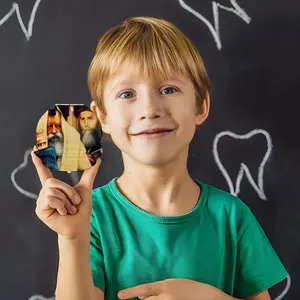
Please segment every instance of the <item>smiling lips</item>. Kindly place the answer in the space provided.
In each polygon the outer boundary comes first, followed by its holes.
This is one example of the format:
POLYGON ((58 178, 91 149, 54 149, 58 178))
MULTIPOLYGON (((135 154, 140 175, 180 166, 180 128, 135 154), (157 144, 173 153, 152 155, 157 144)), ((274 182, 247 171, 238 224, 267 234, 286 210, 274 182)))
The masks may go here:
POLYGON ((173 131, 173 129, 165 128, 155 128, 151 129, 147 129, 140 132, 136 134, 132 134, 135 136, 148 137, 153 137, 166 135, 173 131))

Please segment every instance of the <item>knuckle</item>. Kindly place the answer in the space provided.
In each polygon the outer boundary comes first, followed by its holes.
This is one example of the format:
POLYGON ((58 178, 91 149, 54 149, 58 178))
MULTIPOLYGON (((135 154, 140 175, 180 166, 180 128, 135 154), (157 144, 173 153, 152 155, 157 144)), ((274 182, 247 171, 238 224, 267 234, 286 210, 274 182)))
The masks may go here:
POLYGON ((40 194, 36 201, 36 206, 38 207, 43 203, 45 202, 45 197, 44 196, 40 194))
POLYGON ((52 205, 54 205, 56 203, 56 199, 49 195, 47 195, 46 200, 47 204, 52 205))
POLYGON ((47 179, 46 179, 44 183, 44 187, 48 187, 55 184, 57 181, 57 179, 52 177, 47 179))
POLYGON ((64 203, 65 207, 70 208, 72 205, 70 201, 66 199, 64 203))
POLYGON ((48 195, 52 195, 51 196, 59 198, 62 197, 63 192, 62 194, 58 189, 51 187, 49 187, 47 193, 48 191, 48 195))

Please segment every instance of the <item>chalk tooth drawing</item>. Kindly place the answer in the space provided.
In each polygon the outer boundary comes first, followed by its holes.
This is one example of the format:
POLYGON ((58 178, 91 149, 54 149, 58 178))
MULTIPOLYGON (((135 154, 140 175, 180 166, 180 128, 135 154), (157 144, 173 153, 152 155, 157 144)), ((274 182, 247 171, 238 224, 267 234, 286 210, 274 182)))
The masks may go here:
POLYGON ((239 135, 232 132, 228 131, 221 132, 215 137, 213 145, 213 154, 215 161, 226 180, 229 187, 230 193, 236 196, 240 193, 240 184, 245 174, 247 179, 258 195, 262 200, 267 200, 264 190, 263 175, 264 177, 264 168, 266 163, 270 156, 272 149, 272 142, 270 134, 266 131, 262 129, 255 129, 244 135, 239 135), (229 136, 235 139, 244 140, 249 139, 254 136, 259 134, 262 134, 266 139, 267 146, 267 150, 264 156, 258 169, 258 182, 256 183, 251 174, 247 165, 242 162, 234 185, 233 181, 222 163, 219 156, 218 144, 220 139, 225 136, 229 136))
POLYGON ((35 295, 31 296, 28 300, 55 300, 55 297, 47 298, 43 297, 45 296, 39 295, 35 295))
POLYGON ((178 0, 178 1, 182 8, 186 10, 197 17, 199 19, 207 26, 211 33, 216 43, 218 50, 222 50, 222 44, 220 35, 219 14, 219 10, 222 9, 226 11, 230 12, 236 15, 248 24, 251 22, 251 18, 248 15, 244 10, 244 9, 237 4, 236 0, 230 0, 232 7, 228 7, 220 4, 220 3, 213 1, 212 2, 212 9, 213 13, 214 25, 213 25, 201 14, 193 8, 187 4, 184 0, 178 0))
POLYGON ((28 158, 31 154, 32 149, 25 150, 23 162, 17 167, 12 171, 11 176, 11 180, 15 188, 22 194, 29 198, 33 199, 37 199, 38 196, 35 194, 27 191, 20 187, 17 183, 15 177, 18 172, 23 169, 28 165, 28 158))
POLYGON ((28 41, 29 41, 32 35, 35 18, 38 8, 41 2, 41 0, 36 0, 31 13, 27 29, 24 24, 23 19, 20 12, 20 8, 18 3, 14 2, 11 9, 5 16, 0 19, 0 27, 14 15, 14 13, 16 14, 18 21, 23 32, 27 40, 28 41))
MULTIPOLYGON (((31 154, 32 149, 29 149, 25 151, 24 156, 23 162, 12 171, 11 176, 11 180, 15 188, 22 194, 29 198, 33 199, 37 199, 38 195, 35 194, 27 191, 22 188, 17 182, 15 178, 17 173, 28 165, 28 164, 29 155, 31 160, 31 154)), ((79 179, 79 174, 75 172, 71 172, 70 176, 72 181, 74 185, 78 183, 79 179)))
POLYGON ((80 180, 78 172, 71 172, 70 175, 71 180, 74 185, 76 185, 79 181, 80 180))
POLYGON ((286 278, 287 282, 286 286, 283 292, 276 298, 273 300, 280 300, 284 298, 288 292, 291 286, 291 278, 289 274, 288 273, 287 280, 286 278))

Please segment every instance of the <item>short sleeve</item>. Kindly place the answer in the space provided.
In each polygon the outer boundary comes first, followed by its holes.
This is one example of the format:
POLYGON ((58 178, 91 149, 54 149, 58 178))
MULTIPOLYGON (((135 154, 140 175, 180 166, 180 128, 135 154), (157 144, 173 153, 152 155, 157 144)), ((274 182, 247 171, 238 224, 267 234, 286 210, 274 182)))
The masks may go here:
POLYGON ((90 262, 93 280, 95 286, 103 291, 105 290, 105 283, 104 266, 104 262, 102 249, 98 227, 97 221, 92 212, 90 226, 91 233, 90 240, 90 262))
POLYGON ((237 250, 237 259, 234 288, 234 296, 240 298, 245 298, 259 293, 270 288, 287 277, 287 273, 277 254, 271 245, 263 230, 248 206, 239 199, 237 210, 238 233, 237 250))

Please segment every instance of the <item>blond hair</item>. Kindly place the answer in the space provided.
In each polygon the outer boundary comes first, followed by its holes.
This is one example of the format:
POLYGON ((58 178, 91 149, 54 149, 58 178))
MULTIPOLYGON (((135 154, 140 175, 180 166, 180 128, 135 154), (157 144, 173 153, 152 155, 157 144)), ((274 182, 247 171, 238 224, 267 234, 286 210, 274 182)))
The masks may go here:
POLYGON ((92 61, 89 68, 88 75, 88 84, 92 99, 101 111, 105 113, 104 99, 103 94, 106 83, 121 64, 127 63, 136 68, 139 75, 143 76, 152 82, 159 80, 164 81, 174 77, 174 74, 179 74, 184 76, 188 75, 192 81, 195 89, 197 105, 201 105, 204 99, 208 96, 210 88, 210 82, 201 57, 198 51, 188 37, 175 26, 166 20, 149 17, 130 17, 120 24, 111 28, 100 38, 92 61))

